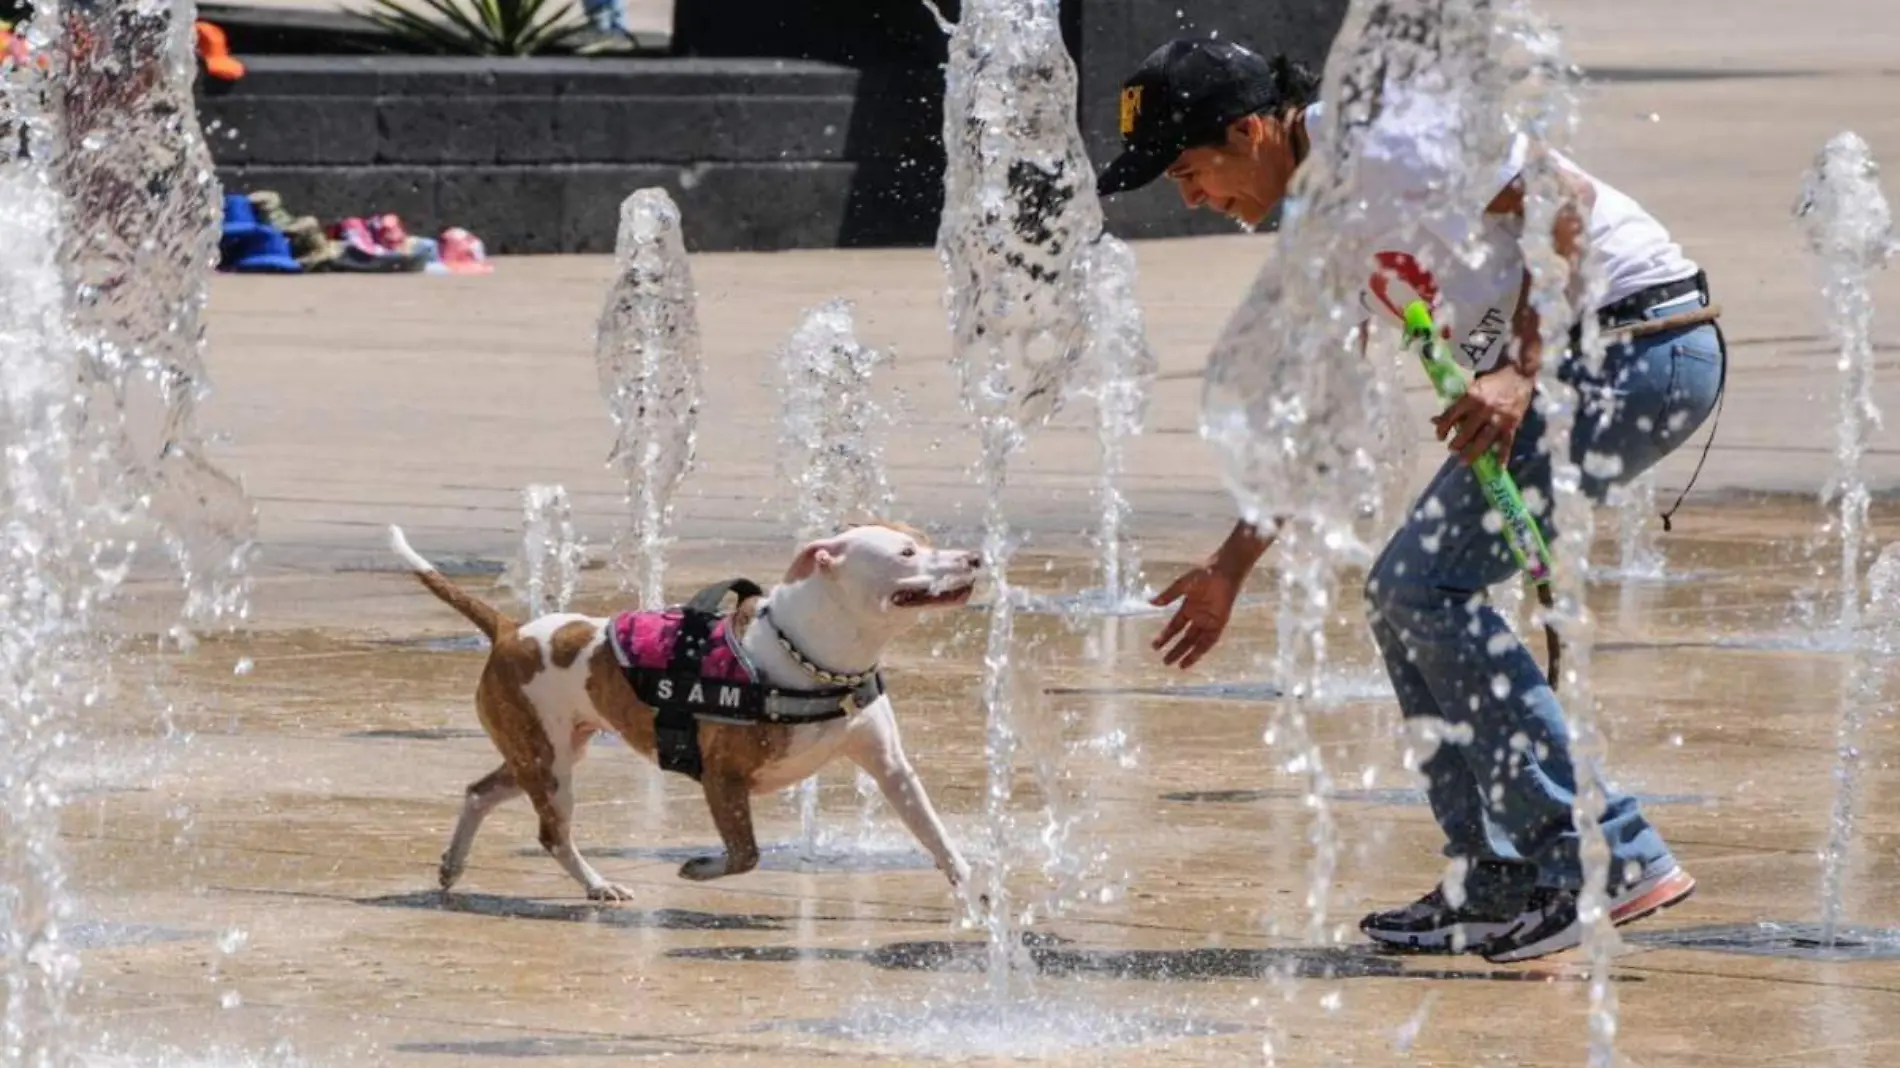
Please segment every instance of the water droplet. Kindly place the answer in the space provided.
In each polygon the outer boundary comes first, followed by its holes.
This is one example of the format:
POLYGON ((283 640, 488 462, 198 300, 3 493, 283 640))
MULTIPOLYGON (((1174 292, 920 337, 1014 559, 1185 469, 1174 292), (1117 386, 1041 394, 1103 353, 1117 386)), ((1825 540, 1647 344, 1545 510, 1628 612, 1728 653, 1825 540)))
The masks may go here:
POLYGON ((227 955, 234 954, 248 942, 248 932, 243 928, 231 927, 220 933, 217 943, 219 951, 227 955))
POLYGON ((244 657, 236 661, 233 670, 233 674, 240 677, 250 675, 254 668, 254 661, 248 657, 244 657))
POLYGON ((219 1001, 222 1008, 228 1010, 235 1009, 241 1006, 243 998, 236 990, 226 990, 221 995, 219 1001))

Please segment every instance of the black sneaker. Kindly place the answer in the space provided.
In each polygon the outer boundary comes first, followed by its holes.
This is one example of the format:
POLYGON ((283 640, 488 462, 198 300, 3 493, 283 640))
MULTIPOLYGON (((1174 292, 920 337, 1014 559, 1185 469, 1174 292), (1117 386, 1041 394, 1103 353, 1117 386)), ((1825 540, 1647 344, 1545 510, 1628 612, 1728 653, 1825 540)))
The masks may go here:
POLYGON ((1460 907, 1452 907, 1440 885, 1410 905, 1368 915, 1361 920, 1360 928, 1368 937, 1385 946, 1414 952, 1455 954, 1481 949, 1490 940, 1511 930, 1520 923, 1521 909, 1480 904, 1469 899, 1460 907))
MULTIPOLYGON (((1580 944, 1584 930, 1577 913, 1578 891, 1538 888, 1515 922, 1482 949, 1487 960, 1500 964, 1534 959, 1572 948, 1580 944)), ((1609 917, 1612 925, 1619 926, 1636 921, 1686 900, 1695 890, 1695 880, 1678 865, 1673 864, 1611 894, 1609 917)))

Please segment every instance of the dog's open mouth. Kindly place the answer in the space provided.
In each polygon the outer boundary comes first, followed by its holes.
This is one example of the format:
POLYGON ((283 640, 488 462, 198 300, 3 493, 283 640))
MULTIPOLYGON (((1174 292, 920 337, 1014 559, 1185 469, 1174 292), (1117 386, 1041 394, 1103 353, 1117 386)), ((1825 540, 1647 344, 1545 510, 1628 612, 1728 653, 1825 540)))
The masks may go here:
POLYGON ((903 608, 914 608, 956 605, 967 601, 973 592, 974 583, 951 589, 922 588, 899 590, 890 597, 892 607, 903 608))

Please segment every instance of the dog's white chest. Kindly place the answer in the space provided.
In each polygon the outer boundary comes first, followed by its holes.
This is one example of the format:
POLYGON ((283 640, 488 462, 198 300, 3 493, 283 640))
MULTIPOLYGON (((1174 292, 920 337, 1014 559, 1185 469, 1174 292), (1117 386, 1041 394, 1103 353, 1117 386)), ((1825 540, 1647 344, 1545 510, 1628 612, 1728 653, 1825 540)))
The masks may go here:
POLYGON ((763 793, 788 788, 815 774, 839 755, 842 750, 851 718, 846 718, 799 726, 793 729, 790 745, 785 755, 760 767, 753 777, 753 793, 763 793))

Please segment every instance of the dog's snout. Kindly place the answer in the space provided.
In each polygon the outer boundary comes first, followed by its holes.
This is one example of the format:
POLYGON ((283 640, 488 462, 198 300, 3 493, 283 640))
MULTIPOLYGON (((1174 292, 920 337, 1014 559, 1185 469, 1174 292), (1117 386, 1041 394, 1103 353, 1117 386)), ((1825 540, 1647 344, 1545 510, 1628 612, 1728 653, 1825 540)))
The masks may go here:
POLYGON ((983 565, 983 558, 981 554, 977 552, 972 552, 967 554, 966 559, 967 565, 973 569, 980 569, 983 565))

